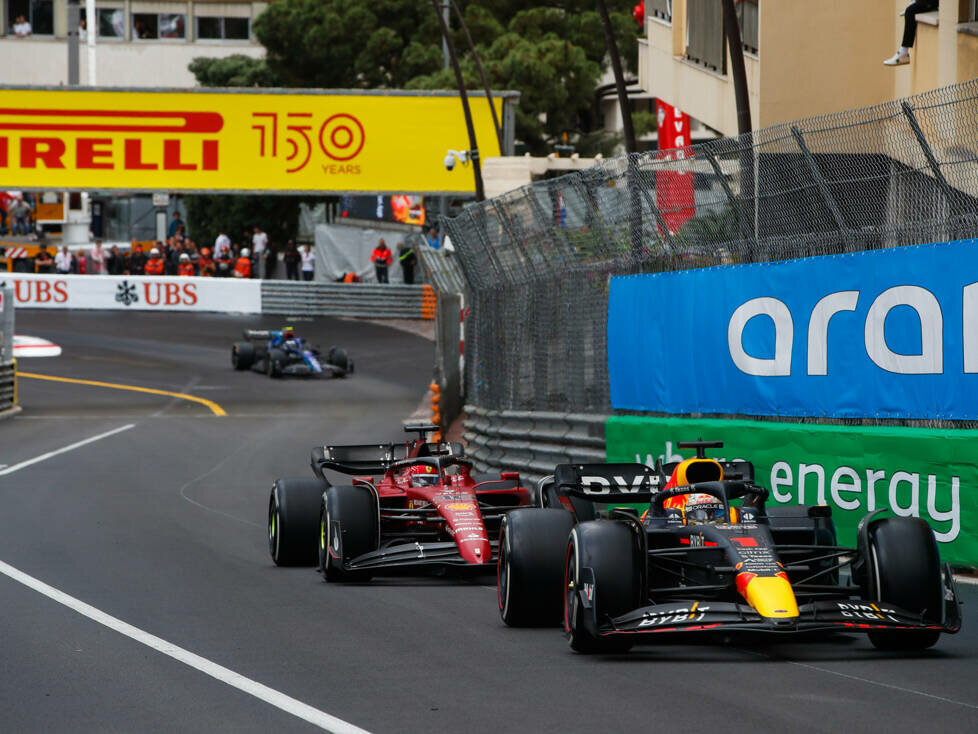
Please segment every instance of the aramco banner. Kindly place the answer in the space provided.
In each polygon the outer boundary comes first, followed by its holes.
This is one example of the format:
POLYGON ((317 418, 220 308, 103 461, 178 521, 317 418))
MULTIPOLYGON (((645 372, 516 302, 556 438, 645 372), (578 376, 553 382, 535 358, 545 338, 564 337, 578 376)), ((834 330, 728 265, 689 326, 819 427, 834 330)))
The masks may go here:
POLYGON ((716 458, 751 460, 755 467, 755 481, 771 490, 770 504, 810 505, 830 504, 842 545, 854 545, 857 522, 870 511, 888 507, 895 515, 920 517, 929 522, 940 545, 943 559, 959 565, 978 565, 978 430, 915 429, 898 427, 854 427, 773 422, 614 416, 606 424, 607 461, 638 461, 652 466, 659 457, 667 462, 693 457, 695 452, 678 450, 677 443, 684 440, 723 440, 724 447, 707 453, 716 458))
MULTIPOLYGON (((15 189, 261 192, 266 191, 468 193, 474 189, 471 165, 457 165, 449 172, 444 163, 448 149, 466 150, 470 147, 459 96, 445 92, 334 92, 286 93, 280 90, 188 90, 179 92, 41 89, 0 87, 0 188, 15 189)), ((469 93, 477 140, 482 158, 501 154, 486 97, 469 93)), ((493 97, 501 118, 502 100, 493 97)))
POLYGON ((614 408, 678 414, 697 413, 760 415, 941 419, 975 419, 978 415, 978 241, 969 240, 764 263, 611 278, 608 313, 608 356, 611 399, 614 408))

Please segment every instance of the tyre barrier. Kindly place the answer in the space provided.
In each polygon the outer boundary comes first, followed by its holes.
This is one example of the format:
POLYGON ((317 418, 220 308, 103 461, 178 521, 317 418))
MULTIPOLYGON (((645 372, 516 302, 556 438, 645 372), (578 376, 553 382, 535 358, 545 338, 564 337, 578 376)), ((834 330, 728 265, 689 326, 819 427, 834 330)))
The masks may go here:
POLYGON ((606 460, 604 427, 608 416, 546 412, 488 410, 467 404, 465 408, 464 437, 467 443, 466 453, 480 472, 519 471, 522 479, 534 482, 553 473, 554 466, 559 463, 602 463, 606 460))
POLYGON ((377 318, 434 319, 436 297, 433 289, 427 285, 299 282, 295 281, 261 281, 261 311, 265 314, 298 315, 322 315, 377 318))

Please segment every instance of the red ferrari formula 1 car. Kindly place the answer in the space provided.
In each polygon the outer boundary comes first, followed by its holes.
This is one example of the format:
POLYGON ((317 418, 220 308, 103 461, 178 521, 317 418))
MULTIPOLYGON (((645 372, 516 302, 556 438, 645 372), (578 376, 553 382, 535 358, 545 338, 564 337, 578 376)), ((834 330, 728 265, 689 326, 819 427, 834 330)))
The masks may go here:
POLYGON ((418 432, 419 438, 401 444, 339 445, 313 448, 311 463, 315 479, 276 479, 269 499, 268 532, 270 553, 276 565, 313 565, 317 563, 327 581, 365 580, 375 573, 415 572, 427 568, 494 573, 500 523, 507 511, 533 505, 533 493, 521 485, 518 473, 476 475, 460 444, 425 441, 424 433, 437 430, 437 426, 406 426, 408 432, 418 432), (349 484, 332 485, 324 473, 329 470, 352 476, 349 484))
POLYGON ((955 633, 961 628, 960 606, 950 568, 941 564, 934 534, 925 521, 912 517, 884 517, 879 509, 859 523, 856 548, 838 546, 829 506, 767 506, 768 490, 754 483, 754 468, 749 462, 706 459, 704 449, 722 447, 721 442, 687 442, 678 446, 696 449, 697 457, 652 468, 639 464, 558 465, 550 483, 541 483, 541 508, 512 512, 503 522, 498 567, 499 608, 504 621, 511 625, 554 623, 561 619, 572 648, 580 652, 624 651, 637 642, 652 642, 663 634, 711 631, 788 633, 822 631, 867 633, 872 644, 881 649, 924 649, 936 643, 941 633, 955 633), (647 511, 614 506, 641 502, 647 511))

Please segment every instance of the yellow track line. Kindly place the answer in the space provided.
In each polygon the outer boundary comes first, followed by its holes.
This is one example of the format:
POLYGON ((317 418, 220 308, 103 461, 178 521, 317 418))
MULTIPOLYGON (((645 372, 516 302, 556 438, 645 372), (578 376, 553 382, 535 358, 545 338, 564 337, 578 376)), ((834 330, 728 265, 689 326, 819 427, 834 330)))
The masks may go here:
POLYGON ((17 371, 17 378, 21 377, 78 384, 122 390, 134 391, 178 398, 199 403, 206 406, 217 416, 227 416, 226 411, 213 401, 187 394, 150 388, 95 381, 45 375, 17 371))

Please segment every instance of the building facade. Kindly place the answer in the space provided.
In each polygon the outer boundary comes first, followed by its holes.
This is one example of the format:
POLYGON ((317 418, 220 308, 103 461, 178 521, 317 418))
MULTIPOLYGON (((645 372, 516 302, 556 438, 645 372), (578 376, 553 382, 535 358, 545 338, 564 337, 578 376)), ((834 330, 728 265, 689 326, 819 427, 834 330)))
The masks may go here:
MULTIPOLYGON (((899 47, 905 20, 900 14, 911 0, 743 0, 736 4, 743 40, 752 123, 757 128, 804 117, 880 103, 978 76, 978 2, 974 0, 945 0, 936 11, 919 15, 917 37, 909 65, 890 67, 881 63, 899 47)), ((726 135, 737 135, 737 118, 729 56, 724 39, 721 0, 646 0, 646 28, 639 47, 639 85, 646 91, 665 100, 726 135)))
MULTIPOLYGON (((86 21, 80 45, 80 80, 83 85, 88 78, 88 60, 84 45, 90 24, 95 28, 97 42, 96 59, 96 83, 100 86, 135 87, 193 87, 196 81, 187 66, 197 57, 222 57, 238 53, 258 58, 264 55, 264 48, 253 38, 252 23, 268 4, 246 0, 227 0, 223 2, 160 2, 148 0, 97 0, 95 6, 96 23, 89 24, 85 16, 85 3, 81 1, 81 16, 86 21)), ((2 83, 24 85, 63 85, 68 83, 67 56, 68 0, 0 0, 0 67, 6 71, 2 83), (17 35, 20 17, 30 25, 30 35, 17 35)))

